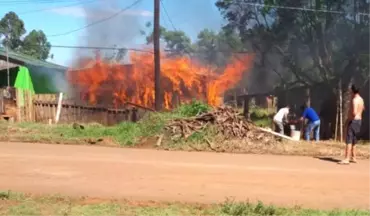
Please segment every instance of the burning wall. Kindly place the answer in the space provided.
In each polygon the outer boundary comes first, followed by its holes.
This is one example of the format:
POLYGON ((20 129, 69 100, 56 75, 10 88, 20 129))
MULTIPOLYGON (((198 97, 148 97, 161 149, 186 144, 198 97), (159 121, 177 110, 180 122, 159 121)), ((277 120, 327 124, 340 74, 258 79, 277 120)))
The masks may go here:
MULTIPOLYGON (((93 66, 82 70, 70 70, 68 73, 68 79, 72 85, 81 95, 82 100, 87 101, 91 104, 100 104, 111 105, 118 107, 126 102, 129 102, 148 107, 154 107, 154 61, 152 53, 142 53, 134 52, 130 55, 131 61, 131 65, 124 65, 108 63, 97 59, 93 66)), ((216 106, 222 102, 220 98, 225 91, 235 86, 241 80, 243 73, 247 72, 252 65, 253 55, 242 55, 234 56, 225 67, 222 73, 217 73, 217 69, 212 67, 193 62, 189 57, 174 57, 168 58, 163 55, 161 59, 161 83, 163 95, 164 106, 167 110, 173 108, 180 103, 187 102, 196 99, 205 101, 211 105, 216 106)))

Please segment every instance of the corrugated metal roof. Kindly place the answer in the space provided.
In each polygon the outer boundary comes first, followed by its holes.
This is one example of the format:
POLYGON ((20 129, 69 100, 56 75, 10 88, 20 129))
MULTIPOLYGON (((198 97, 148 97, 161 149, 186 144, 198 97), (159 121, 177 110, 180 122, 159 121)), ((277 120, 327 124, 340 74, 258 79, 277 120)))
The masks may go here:
MULTIPOLYGON (((39 60, 29 56, 20 53, 12 52, 14 51, 9 51, 9 58, 12 59, 31 65, 35 66, 39 66, 56 69, 65 70, 68 68, 66 67, 52 63, 45 61, 39 60)), ((6 51, 4 48, 0 48, 0 56, 2 56, 6 57, 6 51)))
POLYGON ((17 67, 20 65, 11 62, 7 63, 6 60, 4 60, 0 59, 0 70, 4 70, 4 69, 17 67))

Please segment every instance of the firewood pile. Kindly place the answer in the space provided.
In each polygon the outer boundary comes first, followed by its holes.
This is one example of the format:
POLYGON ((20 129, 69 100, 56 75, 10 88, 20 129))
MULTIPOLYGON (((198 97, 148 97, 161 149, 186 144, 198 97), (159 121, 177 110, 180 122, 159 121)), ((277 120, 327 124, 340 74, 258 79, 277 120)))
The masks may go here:
POLYGON ((214 126, 217 134, 221 134, 226 139, 244 139, 268 142, 270 140, 275 139, 271 134, 258 130, 257 127, 250 122, 245 120, 243 116, 234 109, 229 107, 218 107, 211 111, 206 113, 201 114, 195 117, 187 118, 176 119, 169 123, 166 128, 171 135, 172 139, 183 138, 187 138, 197 131, 200 131, 210 126, 214 126))

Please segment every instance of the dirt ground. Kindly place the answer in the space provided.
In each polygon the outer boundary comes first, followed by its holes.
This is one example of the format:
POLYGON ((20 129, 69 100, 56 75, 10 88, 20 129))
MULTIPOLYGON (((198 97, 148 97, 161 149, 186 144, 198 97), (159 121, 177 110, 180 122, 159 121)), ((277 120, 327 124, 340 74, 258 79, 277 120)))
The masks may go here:
POLYGON ((28 193, 54 194, 58 193, 62 195, 141 200, 193 202, 204 203, 223 202, 227 197, 242 201, 261 201, 278 205, 290 206, 299 205, 310 208, 349 208, 370 209, 370 173, 370 164, 368 160, 363 160, 349 166, 337 165, 332 158, 320 158, 285 156, 228 154, 197 152, 175 152, 138 149, 122 149, 103 147, 58 145, 13 143, 0 143, 0 190, 11 190, 28 193))

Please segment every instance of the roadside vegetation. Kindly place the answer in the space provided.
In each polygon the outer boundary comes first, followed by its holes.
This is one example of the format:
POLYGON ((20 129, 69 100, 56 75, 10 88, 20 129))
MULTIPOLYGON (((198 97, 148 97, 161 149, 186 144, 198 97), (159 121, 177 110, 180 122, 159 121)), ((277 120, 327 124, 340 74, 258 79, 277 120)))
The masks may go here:
POLYGON ((219 204, 212 204, 208 205, 204 204, 168 203, 162 203, 150 201, 146 202, 139 202, 123 200, 108 200, 82 197, 80 198, 71 198, 57 195, 51 196, 40 196, 9 192, 0 192, 0 215, 62 215, 66 216, 71 215, 142 215, 144 216, 149 215, 208 215, 236 215, 234 216, 249 215, 256 216, 263 215, 290 216, 294 215, 327 216, 331 215, 340 216, 368 216, 369 212, 365 210, 323 210, 307 209, 297 206, 288 208, 284 207, 279 207, 272 205, 267 205, 261 202, 256 203, 246 202, 235 202, 232 200, 227 200, 223 203, 219 204))
MULTIPOLYGON (((239 139, 225 139, 222 135, 218 135, 212 126, 194 133, 190 136, 186 138, 174 139, 166 134, 165 126, 171 121, 178 118, 189 118, 208 111, 212 107, 197 101, 195 101, 189 104, 183 105, 171 112, 151 113, 136 123, 130 122, 123 122, 117 125, 108 127, 98 124, 87 124, 83 125, 75 124, 64 124, 52 125, 33 123, 8 123, 4 122, 0 124, 0 141, 29 142, 57 144, 74 144, 97 145, 120 147, 155 148, 170 150, 201 151, 209 151, 239 153, 274 154, 318 156, 329 156, 338 157, 343 155, 343 145, 333 142, 321 142, 317 144, 305 142, 298 142, 278 141, 267 145, 262 143, 252 142, 245 142, 239 139), (158 144, 159 136, 161 140, 158 144)), ((251 111, 251 119, 257 126, 264 127, 271 127, 271 114, 268 110, 255 107, 251 111)), ((358 145, 358 154, 359 158, 369 159, 369 149, 368 145, 358 145)))
POLYGON ((191 117, 207 111, 211 109, 208 105, 194 100, 191 104, 186 104, 171 112, 163 112, 159 113, 155 112, 149 114, 136 123, 132 122, 123 122, 117 125, 108 127, 99 124, 77 125, 64 124, 52 125, 33 123, 8 123, 4 122, 0 124, 0 129, 1 139, 4 141, 16 141, 31 142, 52 143, 75 144, 93 144, 105 141, 105 144, 108 144, 124 146, 132 146, 139 143, 144 139, 156 136, 163 133, 165 125, 170 121, 177 118, 191 117))
POLYGON ((172 112, 151 113, 136 123, 132 122, 123 122, 117 125, 107 127, 99 124, 77 125, 64 124, 52 125, 33 123, 7 123, 5 122, 0 125, 1 132, 3 137, 0 139, 14 141, 35 142, 52 143, 75 144, 94 144, 108 139, 113 145, 130 146, 137 144, 144 138, 152 137, 164 132, 163 131, 166 123, 176 118, 189 117, 197 115, 198 113, 205 112, 211 108, 209 106, 200 102, 194 101, 193 103, 182 106, 172 112))

